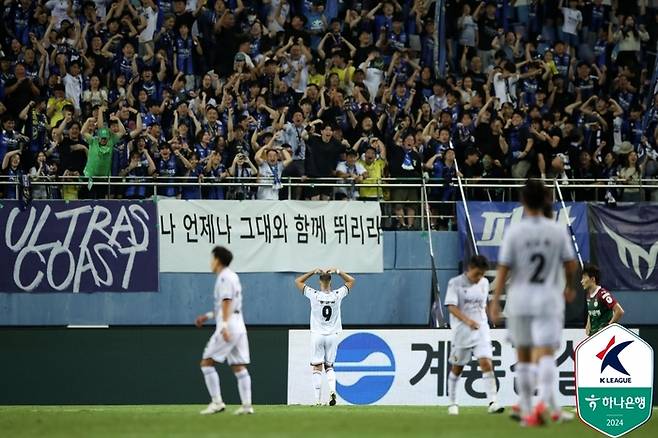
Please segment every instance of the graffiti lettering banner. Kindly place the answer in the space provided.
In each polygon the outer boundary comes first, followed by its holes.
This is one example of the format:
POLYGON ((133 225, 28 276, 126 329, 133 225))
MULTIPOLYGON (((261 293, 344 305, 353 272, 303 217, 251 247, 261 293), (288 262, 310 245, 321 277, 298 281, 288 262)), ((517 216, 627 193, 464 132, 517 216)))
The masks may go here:
MULTIPOLYGON (((480 253, 492 261, 496 261, 505 230, 508 226, 521 220, 523 216, 523 208, 520 203, 506 202, 467 202, 476 242, 480 253)), ((589 239, 587 217, 587 203, 567 203, 566 213, 559 204, 554 204, 554 217, 566 226, 568 213, 583 260, 588 261, 590 257, 589 250, 589 239)), ((465 212, 462 203, 457 203, 457 213, 459 236, 467 258, 469 249, 471 248, 465 212)))
POLYGON ((151 202, 87 201, 34 201, 24 212, 16 200, 0 203, 0 227, 2 231, 0 246, 0 290, 8 292, 41 292, 158 291, 157 215, 155 204, 151 202))
POLYGON ((656 267, 658 256, 658 206, 645 204, 622 205, 614 207, 609 207, 601 205, 591 205, 589 215, 592 240, 593 258, 600 267, 602 274, 602 282, 606 288, 613 290, 658 290, 658 271, 656 267))
POLYGON ((375 202, 338 202, 262 201, 247 202, 237 201, 197 201, 163 200, 158 203, 160 234, 160 269, 164 272, 208 272, 210 252, 215 245, 229 246, 234 255, 232 266, 237 272, 302 272, 321 267, 337 267, 349 272, 383 272, 383 244, 380 226, 380 205, 375 202))

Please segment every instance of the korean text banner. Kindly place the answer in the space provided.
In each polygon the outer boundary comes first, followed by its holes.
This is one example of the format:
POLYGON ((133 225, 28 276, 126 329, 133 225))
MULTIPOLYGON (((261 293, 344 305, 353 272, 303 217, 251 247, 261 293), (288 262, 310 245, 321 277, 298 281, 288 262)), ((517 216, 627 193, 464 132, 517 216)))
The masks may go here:
POLYGON ((228 246, 235 256, 231 266, 238 272, 303 272, 318 268, 336 267, 349 272, 383 272, 383 244, 380 227, 380 205, 375 202, 363 202, 237 201, 197 201, 163 200, 158 203, 160 235, 160 268, 162 272, 208 272, 211 249, 217 245, 228 246))
POLYGON ((2 231, 0 246, 0 290, 8 292, 47 292, 158 291, 157 220, 156 205, 152 202, 99 201, 35 201, 24 211, 16 200, 0 203, 0 227, 2 231))
MULTIPOLYGON (((447 406, 449 402, 447 384, 450 368, 451 330, 346 330, 339 335, 337 353, 334 365, 337 393, 341 402, 358 405, 378 404, 385 405, 418 405, 447 406)), ((290 330, 289 334, 288 363, 288 404, 310 405, 314 403, 311 367, 309 365, 311 350, 311 336, 309 330, 290 330)), ((516 390, 514 370, 517 360, 514 348, 506 339, 506 329, 491 330, 494 372, 499 386, 498 401, 504 407, 518 402, 516 390)), ((584 329, 568 329, 563 332, 561 344, 555 355, 558 372, 558 404, 563 405, 575 405, 574 349, 585 337, 584 329)), ((458 403, 463 406, 487 405, 485 386, 476 360, 472 360, 465 368, 458 384, 458 403)), ((325 396, 328 392, 326 385, 322 392, 325 396)))
POLYGON ((658 290, 658 271, 656 267, 658 256, 658 206, 644 204, 622 205, 611 208, 601 205, 591 205, 589 215, 593 243, 592 244, 593 255, 602 272, 602 284, 607 288, 613 290, 658 290))
MULTIPOLYGON (((467 202, 475 238, 480 254, 484 255, 491 261, 496 261, 505 230, 508 226, 521 220, 523 216, 523 208, 520 203, 510 202, 467 202)), ((587 203, 567 203, 566 213, 557 202, 554 206, 554 217, 559 221, 567 225, 566 214, 568 213, 583 260, 588 261, 590 257, 589 248, 589 236, 587 218, 587 203)), ((460 239, 463 247, 467 257, 471 246, 463 203, 457 203, 457 216, 460 239)))

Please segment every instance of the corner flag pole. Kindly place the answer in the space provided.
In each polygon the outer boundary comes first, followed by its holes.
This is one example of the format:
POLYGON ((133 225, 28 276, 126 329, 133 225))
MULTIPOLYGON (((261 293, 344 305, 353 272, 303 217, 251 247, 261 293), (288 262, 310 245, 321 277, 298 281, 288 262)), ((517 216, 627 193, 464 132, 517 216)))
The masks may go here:
POLYGON ((561 207, 566 217, 567 224, 577 256, 581 269, 583 269, 584 265, 580 250, 572 225, 564 199, 561 190, 560 186, 557 179, 554 180, 554 185, 561 203, 561 207))
POLYGON ((421 178, 424 202, 424 207, 426 211, 426 216, 430 257, 431 267, 431 288, 432 300, 430 310, 430 316, 432 324, 435 328, 445 327, 446 324, 441 301, 438 279, 436 272, 435 260, 433 246, 432 238, 431 221, 430 217, 431 213, 430 207, 428 199, 428 194, 424 176, 421 178))

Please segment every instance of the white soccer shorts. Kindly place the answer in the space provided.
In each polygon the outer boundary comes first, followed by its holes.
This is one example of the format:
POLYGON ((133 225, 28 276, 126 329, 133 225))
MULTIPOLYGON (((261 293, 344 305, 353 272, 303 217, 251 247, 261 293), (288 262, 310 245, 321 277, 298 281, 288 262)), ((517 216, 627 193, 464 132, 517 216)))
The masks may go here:
POLYGON ((229 365, 246 365, 250 363, 250 354, 247 333, 231 334, 229 341, 225 341, 220 332, 215 332, 209 340, 203 352, 203 359, 211 359, 218 363, 222 363, 226 361, 229 365))
POLYGON ((333 365, 335 361, 338 342, 338 334, 323 335, 314 333, 311 333, 311 365, 314 366, 322 364, 333 365))
POLYGON ((468 364, 473 357, 477 359, 493 359, 493 351, 491 341, 488 330, 486 331, 481 331, 480 334, 479 339, 476 345, 469 347, 457 347, 455 346, 451 347, 450 358, 450 364, 458 366, 464 366, 468 364))
POLYGON ((562 315, 525 316, 512 316, 507 318, 508 338, 515 347, 546 347, 555 349, 559 348, 561 342, 564 319, 562 315))

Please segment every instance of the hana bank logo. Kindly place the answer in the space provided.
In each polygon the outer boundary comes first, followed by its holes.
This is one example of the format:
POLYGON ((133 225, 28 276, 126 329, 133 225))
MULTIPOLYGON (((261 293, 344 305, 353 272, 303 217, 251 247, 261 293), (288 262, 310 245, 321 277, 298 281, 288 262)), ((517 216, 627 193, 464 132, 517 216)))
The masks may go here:
POLYGON ((390 347, 382 338, 371 333, 356 333, 344 339, 338 346, 334 368, 337 375, 337 391, 340 396, 349 403, 361 405, 370 404, 380 400, 390 389, 393 383, 396 369, 394 356, 390 347))
MULTIPOLYGON (((523 216, 523 207, 519 206, 510 212, 488 211, 482 212, 480 216, 483 221, 481 238, 476 242, 480 246, 489 246, 493 247, 500 246, 502 243, 504 232, 507 227, 520 221, 523 216)), ((567 216, 571 216, 571 206, 567 206, 566 214, 561 208, 554 211, 557 217, 557 221, 561 223, 567 224, 567 216)), ((569 217, 572 223, 575 221, 576 217, 569 217)))
POLYGON ((655 268, 658 255, 658 242, 655 242, 648 251, 643 248, 639 245, 623 237, 616 233, 601 221, 602 226, 610 238, 615 242, 617 249, 619 258, 622 263, 627 269, 631 269, 641 280, 645 280, 652 276, 655 268), (646 275, 643 275, 640 264, 641 259, 646 263, 646 275))

